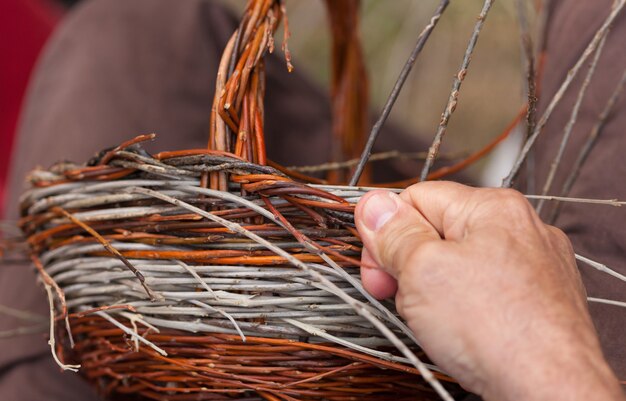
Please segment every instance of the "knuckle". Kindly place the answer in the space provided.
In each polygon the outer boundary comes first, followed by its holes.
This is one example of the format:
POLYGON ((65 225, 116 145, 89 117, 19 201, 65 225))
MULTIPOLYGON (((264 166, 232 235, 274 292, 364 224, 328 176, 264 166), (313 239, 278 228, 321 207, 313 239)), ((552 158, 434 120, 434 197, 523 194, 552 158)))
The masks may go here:
POLYGON ((554 226, 548 225, 546 225, 546 226, 548 230, 555 240, 562 242, 569 242, 569 240, 566 234, 560 229, 554 226))
POLYGON ((489 189, 483 201, 483 205, 487 206, 493 211, 499 213, 513 222, 523 222, 532 220, 534 213, 531 205, 521 193, 512 189, 489 189))
POLYGON ((521 193, 515 190, 511 189, 503 189, 498 192, 499 201, 508 209, 515 210, 519 209, 524 210, 529 210, 529 204, 521 193))
POLYGON ((556 227, 547 225, 549 226, 546 226, 551 237, 553 243, 560 249, 568 253, 573 253, 573 248, 570 240, 566 233, 560 229, 556 227))

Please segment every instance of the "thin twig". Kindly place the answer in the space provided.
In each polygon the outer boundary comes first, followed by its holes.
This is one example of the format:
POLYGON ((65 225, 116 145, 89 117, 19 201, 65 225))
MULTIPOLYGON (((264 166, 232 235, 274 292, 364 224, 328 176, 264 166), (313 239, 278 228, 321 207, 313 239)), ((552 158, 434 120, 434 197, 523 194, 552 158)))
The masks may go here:
POLYGON ((94 314, 99 311, 104 311, 124 309, 135 313, 137 312, 135 308, 130 305, 119 304, 117 305, 108 305, 82 310, 80 312, 76 312, 69 315, 69 317, 74 318, 81 318, 89 315, 94 314))
MULTIPOLYGON (((358 164, 361 158, 355 158, 353 159, 341 162, 331 162, 314 165, 298 166, 291 166, 287 167, 289 170, 304 173, 309 173, 322 172, 330 170, 343 169, 348 169, 358 164)), ((374 153, 368 158, 368 162, 381 161, 393 159, 402 160, 425 160, 428 152, 401 152, 397 150, 375 153, 374 153)), ((445 155, 445 159, 452 160, 465 156, 465 153, 445 155)))
POLYGON ((98 165, 104 165, 108 163, 118 152, 123 150, 129 147, 145 141, 151 141, 156 138, 156 134, 152 133, 151 134, 139 135, 132 139, 125 142, 114 148, 110 150, 102 157, 98 163, 98 165))
MULTIPOLYGON (((436 180, 461 171, 490 153, 494 148, 508 137, 519 124, 526 113, 526 105, 524 105, 515 117, 501 133, 484 146, 461 160, 451 165, 444 166, 428 174, 427 180, 436 180)), ((416 176, 411 178, 393 182, 387 182, 377 185, 389 188, 404 188, 420 181, 420 177, 416 176)), ((440 154, 439 159, 442 158, 440 154)))
MULTIPOLYGON (((538 29, 535 52, 538 55, 535 67, 536 71, 535 75, 536 97, 540 97, 540 86, 545 64, 546 54, 547 35, 552 9, 551 0, 543 0, 536 3, 535 10, 539 13, 537 23, 538 29)), ((526 193, 536 193, 536 153, 532 148, 528 154, 526 161, 526 193)), ((532 130, 529 129, 525 140, 527 140, 534 130, 536 126, 536 110, 534 110, 535 115, 532 118, 532 130)))
POLYGON ((601 199, 579 198, 566 197, 545 195, 525 195, 526 198, 530 199, 534 199, 542 201, 548 201, 569 202, 574 203, 597 204, 608 205, 612 206, 619 207, 626 205, 626 201, 620 201, 617 199, 601 199))
POLYGON ((537 104, 536 85, 535 60, 532 39, 529 31, 527 11, 526 7, 527 3, 525 0, 517 0, 518 18, 520 29, 520 39, 525 61, 526 78, 527 88, 526 86, 527 96, 526 123, 527 129, 526 139, 532 135, 536 121, 536 102, 537 104))
POLYGON ((575 253, 575 258, 596 269, 599 271, 606 273, 622 281, 626 282, 626 276, 625 276, 603 264, 580 255, 575 253))
POLYGON ((286 7, 284 2, 281 2, 280 7, 281 12, 283 17, 284 24, 283 35, 283 40, 281 45, 281 49, 284 54, 288 72, 292 72, 294 68, 291 61, 291 53, 288 46, 288 42, 291 35, 290 31, 289 24, 286 7))
POLYGON ((52 355, 55 361, 59 367, 64 370, 69 370, 75 372, 77 372, 80 367, 80 365, 65 364, 61 362, 56 352, 55 329, 55 318, 53 294, 51 285, 50 285, 44 281, 43 284, 45 289, 47 293, 47 297, 49 305, 50 319, 50 328, 49 335, 50 337, 48 343, 50 347, 52 355))
POLYGON ((140 282, 150 299, 154 301, 156 298, 154 294, 147 285, 145 281, 145 278, 141 272, 137 269, 116 249, 103 237, 88 225, 60 207, 56 207, 52 210, 58 211, 72 222, 80 227, 100 242, 105 249, 121 261, 136 277, 140 282))
POLYGON ((462 83, 467 73, 470 62, 480 33, 484 25, 485 20, 494 0, 485 0, 483 7, 478 17, 467 47, 459 70, 455 77, 449 97, 449 98, 443 113, 434 139, 429 149, 429 153, 421 172, 420 180, 425 181, 437 156, 451 116, 456 108, 462 83))
MULTIPOLYGON (((599 116, 597 122, 593 127, 586 141, 582 147, 571 171, 564 183, 561 189, 560 196, 567 196, 570 192, 580 173, 581 169, 598 140, 609 117, 614 109, 626 83, 626 70, 625 68, 620 80, 599 116)), ((561 210, 561 205, 558 203, 548 221, 550 224, 554 224, 561 210)))
POLYGON ((352 186, 356 186, 371 154, 371 152, 382 127, 387 119, 412 68, 417 58, 445 10, 449 4, 449 0, 442 0, 431 19, 429 23, 420 34, 417 40, 415 47, 411 53, 400 74, 388 98, 380 116, 374 125, 369 135, 368 139, 357 166, 348 184, 352 186))
POLYGON ((218 299, 217 295, 215 293, 197 273, 188 265, 182 261, 176 260, 174 262, 179 265, 192 275, 201 285, 202 287, 216 299, 218 299))
POLYGON ((533 133, 524 144, 508 176, 503 179, 502 187, 506 188, 511 187, 519 172, 521 167, 539 135, 542 131, 553 112, 562 99, 564 94, 569 87, 584 63, 597 48, 605 33, 626 4, 626 0, 619 0, 619 2, 613 9, 603 24, 596 33, 576 63, 569 71, 564 81, 553 97, 546 110, 536 125, 533 133))
MULTIPOLYGON (((471 154, 466 158, 452 165, 442 167, 428 174, 427 180, 435 180, 461 171, 487 155, 498 145, 508 137, 518 125, 520 121, 525 113, 526 107, 523 107, 518 114, 500 134, 480 149, 471 154)), ((412 182, 417 182, 420 180, 416 179, 412 182)), ((403 184, 401 187, 408 186, 403 184)))
MULTIPOLYGON (((622 307, 626 308, 626 302, 612 300, 600 298, 592 297, 587 297, 587 301, 590 302, 605 304, 615 306, 622 307)), ((624 384, 624 382, 621 383, 624 384)))
POLYGON ((44 284, 48 285, 55 290, 61 306, 61 315, 66 321, 66 325, 69 326, 68 314, 68 310, 64 291, 60 287, 48 273, 45 269, 42 263, 37 255, 31 254, 31 259, 35 267, 39 273, 44 284))
POLYGON ((246 343, 246 337, 239 325, 233 317, 232 315, 219 308, 216 308, 205 303, 195 300, 189 300, 189 302, 195 305, 206 309, 210 311, 219 313, 230 321, 241 338, 242 342, 246 343))
MULTIPOLYGON (((526 134, 524 140, 528 139, 532 135, 536 122, 536 107, 538 99, 537 96, 537 77, 534 48, 528 24, 527 7, 527 2, 523 0, 517 0, 518 18, 520 29, 520 39, 522 51, 522 57, 525 65, 527 101, 526 114, 526 134)), ((535 164, 534 153, 531 153, 527 160, 527 184, 526 193, 535 193, 535 181, 534 172, 535 164)))
POLYGON ((149 341, 145 338, 122 324, 105 312, 101 311, 97 311, 96 314, 105 319, 123 331, 134 339, 135 339, 151 348, 163 356, 168 356, 167 352, 162 349, 149 341))
POLYGON ((294 386, 319 380, 324 377, 330 376, 345 370, 356 369, 364 364, 361 362, 354 362, 347 365, 341 366, 323 373, 315 375, 305 379, 293 382, 288 383, 283 385, 283 387, 287 387, 294 386))
MULTIPOLYGON (((577 96, 576 100, 571 112, 570 117, 564 129, 563 136, 558 149, 557 153, 551 163, 547 178, 542 189, 542 195, 547 195, 551 188, 558 168, 560 164, 571 135, 574 126, 577 120, 578 114, 588 87, 594 74, 608 35, 611 29, 607 29, 599 44, 577 96)), ((546 200, 541 199, 536 208, 537 213, 540 215, 546 200)))

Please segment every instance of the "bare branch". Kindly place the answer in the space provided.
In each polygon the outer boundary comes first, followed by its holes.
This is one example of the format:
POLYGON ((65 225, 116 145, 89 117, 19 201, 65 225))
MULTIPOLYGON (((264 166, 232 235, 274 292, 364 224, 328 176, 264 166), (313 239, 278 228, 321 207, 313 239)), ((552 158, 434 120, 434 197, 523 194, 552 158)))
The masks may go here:
POLYGON ((463 58, 459 72, 456 74, 448 101, 443 113, 434 139, 429 149, 428 156, 421 172, 420 180, 425 181, 438 154, 441 143, 446 132, 450 118, 456 108, 460 89, 463 81, 467 73, 471 58, 481 31, 488 13, 494 1, 495 0, 485 0, 483 7, 475 25, 463 58))
POLYGON ((565 92, 569 87, 584 63, 597 48, 605 33, 626 4, 626 0, 619 0, 603 24, 596 33, 577 62, 569 71, 564 81, 552 99, 546 110, 538 122, 532 135, 525 143, 508 176, 503 180, 502 187, 508 188, 512 185, 519 172, 520 169, 537 138, 542 131, 557 105, 559 104, 565 92))
POLYGON ((537 101, 536 86, 536 81, 535 60, 532 39, 529 30, 528 23, 528 19, 526 7, 527 3, 525 0, 517 0, 518 17, 520 28, 520 39, 525 60, 526 78, 527 85, 526 89, 527 93, 527 109, 526 114, 527 134, 526 138, 531 137, 536 121, 536 105, 537 101))
MULTIPOLYGON (((570 192, 583 166, 601 134, 603 129, 617 102, 623 90, 626 83, 626 70, 625 68, 620 80, 599 116, 598 120, 591 130, 587 140, 582 147, 571 171, 564 183, 561 189, 560 196, 567 196, 570 192)), ((548 221, 550 224, 554 224, 560 212, 561 205, 557 205, 554 210, 548 221)))
MULTIPOLYGON (((330 170, 351 168, 359 163, 360 158, 353 159, 341 162, 329 162, 316 165, 298 166, 292 166, 286 167, 290 170, 305 173, 323 172, 330 170)), ((372 153, 367 162, 390 160, 390 159, 407 160, 425 160, 427 156, 427 152, 402 152, 395 150, 376 153, 372 153)), ((464 151, 463 153, 453 154, 447 154, 442 157, 448 160, 453 160, 466 155, 464 151)))
POLYGON ((69 370, 75 372, 77 372, 81 365, 64 364, 59 358, 56 352, 55 329, 55 320, 54 303, 52 289, 51 285, 44 281, 43 283, 47 293, 47 297, 49 305, 50 319, 50 328, 49 335, 50 337, 48 343, 50 347, 52 355, 55 361, 59 367, 64 370, 69 370))
POLYGON ((526 198, 531 199, 535 199, 543 201, 549 201, 570 202, 574 203, 597 204, 609 205, 611 206, 620 207, 626 205, 626 201, 620 201, 616 199, 599 199, 581 198, 563 197, 559 196, 539 195, 525 195, 526 198))
MULTIPOLYGON (((574 105, 571 112, 570 117, 564 129, 564 133, 557 152, 551 164, 546 181, 542 189, 542 195, 546 195, 549 191, 554 180, 558 166, 559 166, 563 156, 574 126, 577 120, 579 110, 589 85, 594 74, 601 54, 605 44, 610 29, 607 29, 595 53, 586 75, 579 91, 574 105)), ((545 201, 543 199, 539 201, 536 209, 538 214, 540 214, 542 210, 545 201)))
POLYGON ((128 260, 103 237, 88 225, 77 218, 65 210, 59 207, 55 207, 53 210, 57 211, 72 222, 80 227, 100 242, 105 249, 117 258, 137 277, 150 299, 154 301, 156 298, 154 294, 150 289, 145 282, 145 278, 142 273, 133 266, 128 260))
POLYGON ((587 297, 587 301, 590 302, 598 303, 622 307, 626 308, 626 302, 617 301, 613 300, 606 299, 593 297, 587 297))
POLYGON ((360 160, 349 182, 349 186, 356 186, 367 162, 371 154, 372 149, 382 127, 387 119, 412 68, 417 58, 445 10, 449 4, 449 0, 442 0, 430 20, 430 22, 419 35, 416 45, 403 68, 389 96, 380 116, 372 128, 365 147, 361 155, 360 160))
POLYGON ((622 281, 626 281, 626 277, 620 273, 610 268, 604 264, 600 263, 575 253, 575 258, 596 269, 599 271, 606 273, 622 281))

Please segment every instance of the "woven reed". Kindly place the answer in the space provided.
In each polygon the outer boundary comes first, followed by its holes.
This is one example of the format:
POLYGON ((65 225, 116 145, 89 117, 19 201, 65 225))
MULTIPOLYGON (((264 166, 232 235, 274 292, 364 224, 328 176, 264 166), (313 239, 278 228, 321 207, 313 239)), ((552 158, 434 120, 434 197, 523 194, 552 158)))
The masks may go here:
POLYGON ((426 400, 435 397, 402 355, 398 354, 388 340, 329 288, 260 242, 224 226, 224 221, 236 224, 285 251, 353 297, 368 304, 374 314, 416 351, 420 350, 390 304, 376 302, 359 284, 357 260, 362 246, 353 228, 352 206, 368 188, 305 185, 292 180, 271 167, 256 165, 211 151, 170 152, 148 157, 136 146, 115 151, 106 165, 94 167, 59 166, 48 171, 35 171, 30 178, 36 187, 24 194, 22 226, 36 255, 35 260, 64 295, 57 304, 59 338, 63 338, 62 358, 82 364, 81 371, 107 393, 135 393, 157 400, 270 399, 352 399, 359 394, 367 394, 368 399, 413 398, 420 393, 426 400), (200 187, 201 175, 209 170, 232 173, 229 193, 200 187), (63 301, 68 309, 69 323, 76 345, 72 350, 64 327, 63 301), (146 290, 124 261, 136 268, 145 279, 146 290), (103 239, 122 256, 117 256, 103 247, 103 239), (96 231, 100 239, 86 232, 84 226, 96 231), (212 221, 207 215, 225 220, 212 221))

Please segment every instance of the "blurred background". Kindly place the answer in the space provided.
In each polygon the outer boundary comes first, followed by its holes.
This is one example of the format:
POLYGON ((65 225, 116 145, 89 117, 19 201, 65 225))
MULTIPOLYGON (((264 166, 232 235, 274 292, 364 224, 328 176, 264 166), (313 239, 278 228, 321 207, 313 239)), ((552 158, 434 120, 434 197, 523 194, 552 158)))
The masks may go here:
MULTIPOLYGON (((524 102, 525 79, 523 73, 516 5, 514 0, 495 1, 480 38, 454 114, 441 150, 447 153, 476 150, 498 135, 515 116, 524 102)), ((68 11, 81 0, 0 0, 0 130, 0 196, 1 200, 20 108, 31 71, 46 40, 68 11)), ((421 136, 430 141, 435 132, 476 19, 482 6, 483 0, 464 0, 452 2, 420 56, 392 112, 391 119, 412 134, 421 136)), ((440 0, 363 0, 361 26, 363 44, 368 64, 373 115, 377 116, 421 31, 427 23, 440 0)), ((328 87, 330 60, 329 48, 330 42, 326 11, 322 1, 300 0, 286 0, 292 36, 290 42, 294 66, 324 87, 328 87)), ((473 179, 480 179, 488 163, 482 161, 467 172, 473 179)), ((239 13, 246 4, 246 0, 219 0, 239 13)), ((535 18, 532 2, 527 2, 531 25, 535 18)))
MULTIPOLYGON (((497 135, 513 120, 525 101, 526 82, 522 54, 516 0, 496 1, 489 14, 480 37, 466 78, 463 84, 458 104, 440 151, 448 153, 469 152, 480 148, 497 135)), ((475 23, 483 4, 483 0, 452 1, 418 59, 389 118, 412 134, 423 137, 429 144, 435 133, 475 23)), ((370 93, 373 115, 377 117, 420 33, 428 23, 440 0, 362 0, 361 25, 362 40, 370 78, 370 93)), ((330 34, 324 1, 288 0, 286 3, 291 33, 289 44, 295 69, 305 73, 325 88, 329 87, 330 69, 330 34)), ((497 158, 495 171, 485 171, 489 158, 468 169, 467 173, 474 181, 489 185, 500 185, 500 172, 511 158, 518 141, 512 137, 502 153, 497 152, 490 159, 497 158)), ((532 33, 537 18, 534 2, 526 0, 527 10, 532 33)), ((246 1, 220 0, 239 14, 246 1)), ((283 36, 279 33, 277 41, 283 36)))

